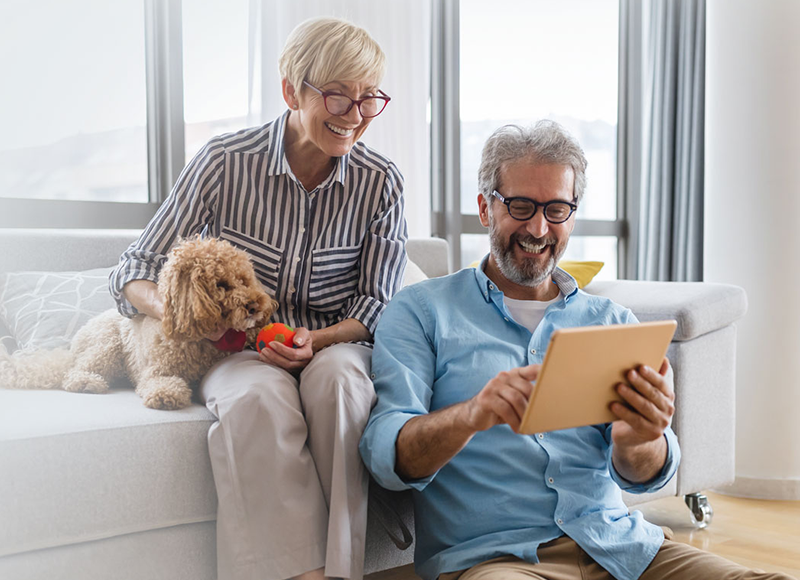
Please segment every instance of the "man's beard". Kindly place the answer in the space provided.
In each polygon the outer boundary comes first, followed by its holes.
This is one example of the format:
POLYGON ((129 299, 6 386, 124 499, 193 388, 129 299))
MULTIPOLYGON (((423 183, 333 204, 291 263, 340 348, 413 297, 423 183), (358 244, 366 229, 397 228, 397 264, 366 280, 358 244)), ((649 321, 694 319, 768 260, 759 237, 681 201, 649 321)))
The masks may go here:
POLYGON ((491 253, 502 275, 510 281, 518 285, 530 287, 537 287, 547 280, 555 269, 558 262, 566 249, 566 244, 559 247, 556 239, 547 237, 539 238, 529 235, 512 234, 506 244, 502 240, 490 212, 490 241, 491 253), (525 259, 518 263, 514 253, 519 241, 534 245, 546 244, 542 252, 551 252, 543 267, 540 267, 536 261, 525 259))

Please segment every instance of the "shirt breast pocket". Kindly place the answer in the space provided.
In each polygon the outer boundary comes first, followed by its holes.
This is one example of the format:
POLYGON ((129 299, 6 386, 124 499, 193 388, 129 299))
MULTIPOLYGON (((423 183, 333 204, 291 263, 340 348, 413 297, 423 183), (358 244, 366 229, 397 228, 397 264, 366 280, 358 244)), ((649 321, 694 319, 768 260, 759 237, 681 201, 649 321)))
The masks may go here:
POLYGON ((277 296, 283 252, 281 249, 231 229, 223 227, 220 237, 240 249, 246 251, 252 262, 257 277, 269 294, 273 297, 277 296))
POLYGON ((319 312, 328 313, 336 312, 341 309, 345 301, 354 294, 359 277, 360 271, 358 266, 361 253, 361 246, 312 250, 311 273, 308 301, 309 307, 319 312))

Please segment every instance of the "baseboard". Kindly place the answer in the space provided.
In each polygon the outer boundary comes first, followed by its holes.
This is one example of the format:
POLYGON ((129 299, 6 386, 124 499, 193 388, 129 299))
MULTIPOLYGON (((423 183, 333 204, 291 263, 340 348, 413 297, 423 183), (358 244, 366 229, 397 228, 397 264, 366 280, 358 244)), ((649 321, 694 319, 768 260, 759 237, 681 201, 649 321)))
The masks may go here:
POLYGON ((800 500, 800 479, 772 479, 741 477, 737 477, 732 484, 715 488, 714 491, 725 495, 757 499, 784 500, 800 500))

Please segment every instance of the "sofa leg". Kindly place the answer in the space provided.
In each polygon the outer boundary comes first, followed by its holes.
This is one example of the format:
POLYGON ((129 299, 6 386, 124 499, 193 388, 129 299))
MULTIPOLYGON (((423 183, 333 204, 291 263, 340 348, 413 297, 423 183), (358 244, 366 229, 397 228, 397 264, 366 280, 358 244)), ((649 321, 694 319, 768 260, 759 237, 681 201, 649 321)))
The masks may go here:
POLYGON ((690 511, 690 517, 693 524, 700 529, 707 527, 711 522, 713 518, 713 510, 705 495, 698 493, 692 493, 684 496, 684 500, 690 511))

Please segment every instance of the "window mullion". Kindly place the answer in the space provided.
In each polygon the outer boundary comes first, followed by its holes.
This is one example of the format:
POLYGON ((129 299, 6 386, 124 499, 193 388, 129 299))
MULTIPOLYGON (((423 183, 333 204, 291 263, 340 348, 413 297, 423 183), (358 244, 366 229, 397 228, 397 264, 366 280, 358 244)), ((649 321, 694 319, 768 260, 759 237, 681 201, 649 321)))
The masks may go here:
POLYGON ((182 25, 181 0, 145 0, 145 13, 147 97, 147 126, 149 199, 151 203, 161 203, 169 193, 185 163, 185 136, 183 106, 182 25))
POLYGON ((431 56, 431 150, 432 232, 434 236, 443 237, 448 241, 451 254, 451 263, 458 268, 461 261, 461 227, 462 217, 460 211, 460 126, 459 95, 459 0, 435 0, 433 4, 431 56))

